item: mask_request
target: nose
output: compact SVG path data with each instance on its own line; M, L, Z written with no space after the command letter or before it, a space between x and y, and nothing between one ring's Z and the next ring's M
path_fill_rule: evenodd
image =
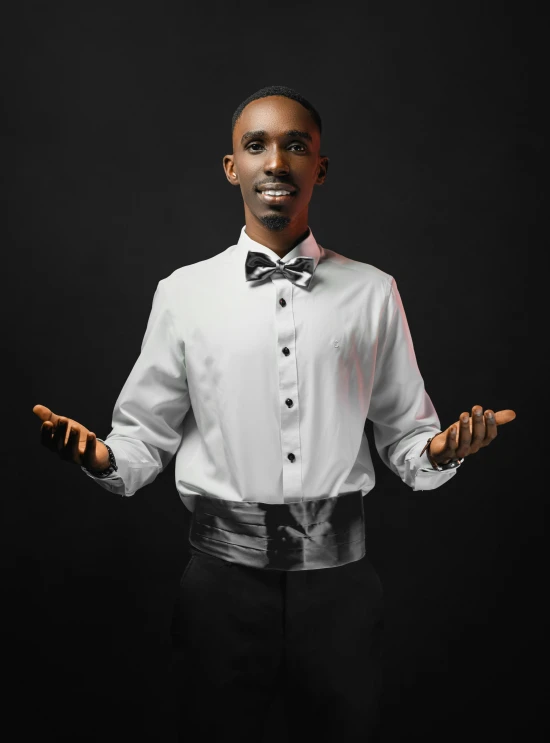
M285 150L274 146L269 152L264 163L264 172L269 175L286 175L289 171L289 167Z

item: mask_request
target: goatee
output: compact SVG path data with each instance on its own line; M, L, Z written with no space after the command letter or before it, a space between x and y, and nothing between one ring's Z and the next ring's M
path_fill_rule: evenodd
M261 217L260 218L261 222L270 230L275 231L279 231L285 228L290 222L290 218L285 216L277 215L266 215Z

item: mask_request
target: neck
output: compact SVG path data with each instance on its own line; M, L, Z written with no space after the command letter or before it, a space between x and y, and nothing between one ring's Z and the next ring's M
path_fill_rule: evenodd
M309 232L309 228L307 222L307 217L296 222L292 221L283 230L270 230L258 219L245 211L245 225L246 233L252 240L273 250L281 259L308 236Z

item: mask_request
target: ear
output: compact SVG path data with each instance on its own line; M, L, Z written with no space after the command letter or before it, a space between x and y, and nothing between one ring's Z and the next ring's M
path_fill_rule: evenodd
M315 182L316 185L320 185L324 183L327 174L329 162L329 158L325 156L320 156L318 172L317 178Z
M238 175L235 168L234 157L232 154L224 156L223 161L223 165L226 176L228 181L233 185L239 185L239 180Z
M318 186L325 182L325 178L327 177L328 165L328 158L324 155L319 156L319 169L317 173L317 177L315 181L315 185Z

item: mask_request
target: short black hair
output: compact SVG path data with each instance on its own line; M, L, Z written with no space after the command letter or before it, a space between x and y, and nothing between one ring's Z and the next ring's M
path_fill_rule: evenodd
M269 86L260 89L247 98L238 106L233 115L232 120L232 133L236 123L245 107L252 101L271 96L283 96L289 98L298 102L310 113L316 124L321 134L322 132L322 122L319 113L311 103L297 92L291 88L284 86Z

